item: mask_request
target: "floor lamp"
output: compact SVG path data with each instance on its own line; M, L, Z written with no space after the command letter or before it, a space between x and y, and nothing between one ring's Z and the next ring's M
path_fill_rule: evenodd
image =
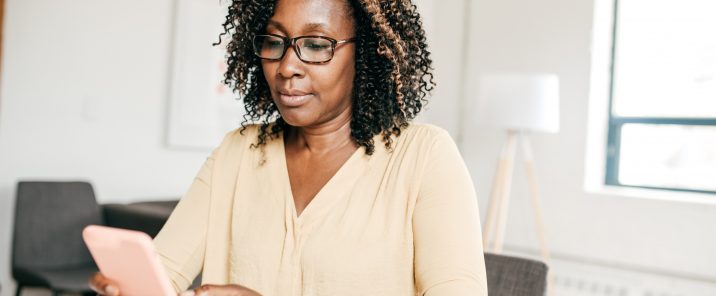
M508 212L510 191L517 146L521 145L528 180L529 192L535 216L535 223L541 255L545 261L549 261L550 257L545 236L540 197L533 155L528 135L533 132L543 132L556 133L559 129L559 81L556 75L548 74L496 73L482 75L478 78L476 103L478 120L484 126L494 126L506 131L507 138L500 155L491 193L483 234L484 249L491 252L500 253L503 247L505 228Z

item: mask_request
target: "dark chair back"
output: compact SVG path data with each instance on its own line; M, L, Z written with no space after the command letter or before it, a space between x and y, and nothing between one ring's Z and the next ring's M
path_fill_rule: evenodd
M496 254L486 253L485 259L489 296L544 296L547 279L548 268L545 263L533 260Z
M85 182L18 182L13 240L12 259L13 274L17 268L32 269L59 269L65 267L74 267L94 264L92 258L83 241L81 233L85 226L91 224L102 224L101 210L96 201L92 186Z
M167 201L160 201L140 202L128 204L106 204L102 205L104 221L108 226L141 231L146 233L152 237L157 235L178 203L178 200L169 200Z

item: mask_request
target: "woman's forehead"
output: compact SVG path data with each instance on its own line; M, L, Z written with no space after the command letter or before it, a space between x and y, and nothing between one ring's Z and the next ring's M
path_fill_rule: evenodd
M272 28L277 29L291 35L298 34L303 34L309 32L321 32L337 34L350 34L353 30L353 19L352 15L347 15L349 10L347 0L278 0L274 13L267 25Z

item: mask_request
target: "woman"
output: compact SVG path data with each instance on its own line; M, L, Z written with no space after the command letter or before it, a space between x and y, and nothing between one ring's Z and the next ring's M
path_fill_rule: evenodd
M184 295L487 295L478 213L472 182L455 145L446 132L434 126L408 123L421 110L426 92L432 90L431 62L417 9L407 0L293 0L265 1L235 0L230 6L223 35L230 37L226 82L243 95L249 119L260 124L248 125L229 134L210 156L154 243L177 291L183 291L200 272L205 285ZM99 273L90 282L100 294L116 295L118 289Z

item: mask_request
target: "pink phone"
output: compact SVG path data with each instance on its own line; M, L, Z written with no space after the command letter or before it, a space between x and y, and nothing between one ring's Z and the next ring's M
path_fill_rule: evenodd
M151 238L143 232L95 225L89 225L83 231L83 238L100 270L104 276L116 282L122 296L145 296L149 295L168 296L173 296L177 295L161 263Z

